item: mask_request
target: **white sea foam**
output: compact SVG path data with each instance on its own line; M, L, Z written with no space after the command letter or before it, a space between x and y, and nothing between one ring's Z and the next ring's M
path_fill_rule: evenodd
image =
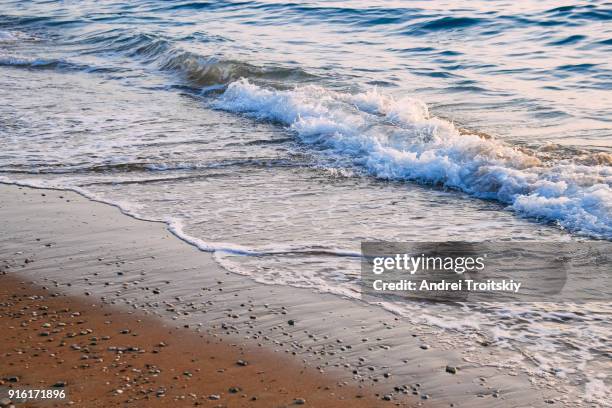
M214 108L246 114L257 119L279 122L294 132L303 143L312 144L365 169L372 175L385 179L410 180L458 189L477 197L498 200L521 215L558 223L562 227L577 233L604 238L612 238L612 167L605 165L578 165L568 161L542 162L536 157L495 139L462 133L450 122L431 116L425 104L412 98L395 99L374 90L356 95L331 91L319 86L303 86L288 90L266 89L242 79L230 84L227 89L213 104Z
M586 400L593 403L609 404L609 398L612 391L610 387L605 384L604 380L605 376L602 378L594 378L589 381L585 384L585 392ZM603 406L609 406L608 404Z

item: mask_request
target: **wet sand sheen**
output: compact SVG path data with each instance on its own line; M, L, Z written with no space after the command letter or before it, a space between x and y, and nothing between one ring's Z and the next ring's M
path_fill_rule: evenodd
M342 384L340 395L353 399L358 386L365 397L373 397L378 404L407 406L506 407L511 400L512 405L547 406L546 400L566 398L551 388L540 389L513 367L485 363L501 362L511 357L504 351L486 344L459 344L440 337L429 328L409 324L385 310L331 294L322 294L306 289L258 284L246 277L226 272L217 265L210 254L203 253L172 236L162 223L143 222L126 217L110 206L94 203L72 192L24 188L0 185L0 228L5 232L0 241L0 258L3 270L22 279L30 279L57 292L89 297L92 303L118 306L157 316L180 330L174 332L188 339L191 331L200 332L207 340L221 338L230 344L238 344L246 350L264 350L262 365L284 366L287 359L293 362L287 369L298 372L304 367L321 372L321 380L335 391L335 384ZM167 335L169 329L154 328L152 324L141 324L137 330L159 330L156 335ZM226 364L233 367L240 357L238 349L232 349ZM155 344L169 339L160 337L157 343L116 345L141 347L148 351ZM287 395L284 403L291 403L291 398L305 398L308 402L309 396ZM210 393L226 392L232 385L226 384ZM34 335L43 329L34 326L31 342L41 341ZM111 396L115 386L104 390ZM93 332L87 338L101 335ZM203 353L201 359L211 356Z

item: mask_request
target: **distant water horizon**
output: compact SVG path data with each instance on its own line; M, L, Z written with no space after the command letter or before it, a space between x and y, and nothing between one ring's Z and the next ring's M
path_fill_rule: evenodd
M612 7L606 2L460 2L336 1L295 3L278 1L0 1L0 181L74 190L117 206L137 217L165 222L176 235L214 254L221 266L268 284L293 285L355 298L360 242L368 240L409 241L533 241L612 240ZM528 318L529 331L511 325L504 319L526 311L505 306L485 310L429 309L423 320L453 330L490 330L510 347L537 354L555 352L555 363L571 383L600 382L600 367L574 367L584 356L605 353L609 332L602 320L610 305L600 305L584 316L577 314L563 333L549 327L550 305ZM417 304L396 312L408 315L424 306ZM577 349L566 346L568 337Z

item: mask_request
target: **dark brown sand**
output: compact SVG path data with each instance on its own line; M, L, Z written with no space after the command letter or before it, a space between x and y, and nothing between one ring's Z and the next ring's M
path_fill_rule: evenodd
M92 304L32 285L4 273L0 278L0 373L2 389L53 389L56 384L66 391L66 400L31 400L20 406L61 406L72 405L82 407L149 406L276 407L300 405L316 407L372 407L393 405L376 398L371 390L336 385L334 380L309 368L301 367L284 356L270 355L261 350L247 350L187 330L167 327L159 320L126 312L100 304Z

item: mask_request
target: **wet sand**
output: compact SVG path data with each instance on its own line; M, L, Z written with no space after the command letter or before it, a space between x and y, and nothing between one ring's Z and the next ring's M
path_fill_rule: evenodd
M113 320L131 310L142 322L129 328L141 333L150 330L156 341L137 343L147 335L131 336L118 334L119 324L109 334L91 333L86 338L107 335L131 340L109 346L145 348L144 354L128 352L143 364L155 344L161 341L178 346L170 337L179 338L189 352L196 350L189 342L199 340L204 348L213 345L233 351L227 359L219 360L221 353L212 353L218 359L209 368L211 374L220 368L237 373L244 382L234 384L230 381L195 393L198 398L213 394L222 396L221 400L201 400L210 406L229 403L227 397L244 404L254 395L265 399L264 390L287 390L280 400L259 406L282 406L294 403L294 398L304 398L310 406L377 406L506 407L549 406L549 402L563 402L564 395L553 388L540 387L515 368L514 355L492 345L484 338L465 344L442 338L431 327L414 325L382 309L336 295L319 293L308 289L260 284L247 277L227 272L218 266L212 256L176 238L163 223L139 221L124 215L116 208L92 201L72 192L0 185L0 266L10 277L50 288L52 292L70 295L71 302L86 298L90 313L114 308ZM170 379L176 376L185 384L195 382L197 365L177 366L172 373L172 365L165 367ZM243 378L244 369L259 370L270 376L256 388L252 378ZM110 399L121 382L101 382L102 390ZM26 343L31 347L38 347L40 327L34 327ZM235 367L242 349L250 365ZM209 362L211 356L204 349L196 360ZM179 395L188 395L167 391L165 402ZM228 396L229 388L235 386L244 390ZM130 392L124 392L118 400L124 402ZM317 391L322 399L311 405ZM60 380L54 377L43 379L48 383ZM112 377L130 376L116 371ZM270 372L282 367L275 378ZM79 358L82 352L67 352ZM310 387L301 392L298 384ZM80 361L62 367L84 364ZM187 369L194 377L183 375ZM26 285L26 292L35 289ZM208 376L204 382L214 381Z

